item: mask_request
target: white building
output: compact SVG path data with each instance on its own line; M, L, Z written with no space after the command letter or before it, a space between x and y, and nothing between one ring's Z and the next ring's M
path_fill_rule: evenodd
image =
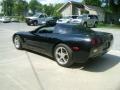
M84 5L80 3L72 1L68 2L58 9L58 12L60 12L62 16L76 15L80 15L84 12L87 12L88 14L97 15L100 21L104 21L105 17L105 14L103 9L99 7L87 5Z

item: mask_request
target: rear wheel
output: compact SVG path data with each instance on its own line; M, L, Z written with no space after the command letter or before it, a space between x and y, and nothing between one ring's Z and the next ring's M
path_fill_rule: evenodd
M34 21L33 24L35 26L39 25L38 24L38 21Z
M14 38L13 43L14 41L14 45L16 49L22 49L22 40L20 36L18 35L17 34Z
M84 23L83 26L86 27L87 27L87 23Z
M60 44L56 46L54 52L54 57L57 62L60 66L67 67L71 66L73 64L72 55L72 51L67 45L63 44Z
M98 24L97 21L96 23L95 21L94 28L96 28Z

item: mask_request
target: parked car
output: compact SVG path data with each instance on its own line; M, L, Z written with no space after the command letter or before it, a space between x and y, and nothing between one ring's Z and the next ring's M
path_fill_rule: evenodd
M26 23L29 25L36 25L34 26L41 24L47 24L45 23L53 18L47 16L46 14L42 13L38 13L36 14L31 17L26 17Z
M16 18L11 18L11 22L18 22L20 21Z
M98 17L97 15L81 15L79 16L75 19L71 20L71 23L75 23L83 25L85 27L96 27L98 23L99 22Z
M4 17L0 17L0 22L1 22L5 23L10 22L10 18L7 16L2 16Z
M57 19L57 23L70 23L72 19L75 19L79 16L77 15L74 15L70 16L66 16L58 20Z
M51 18L46 21L46 25L56 25L56 23L58 19L58 17L49 17Z
M18 32L13 35L13 42L15 46L17 49L21 49L25 48L38 52L49 56L55 58L55 59L59 65L66 67L68 67L74 63L76 62L80 63L84 63L88 61L90 59L88 58L93 58L104 55L104 54L108 52L110 47L111 47L113 40L113 35L110 33L94 31L88 28L86 28L82 26L74 24L56 24L56 26L42 26L32 31L26 32Z

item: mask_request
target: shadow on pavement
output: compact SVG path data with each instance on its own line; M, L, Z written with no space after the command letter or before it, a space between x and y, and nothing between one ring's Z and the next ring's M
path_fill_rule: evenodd
M71 68L78 68L83 67L82 70L93 72L103 72L110 69L119 63L120 63L120 57L109 54L107 54L99 58L94 59L90 59L86 64L82 65L78 64L73 64L75 65Z
M109 54L105 54L104 56L94 59L90 59L87 63L84 64L76 63L71 66L70 69L77 69L93 72L103 72L110 69L116 65L120 63L120 57L113 55ZM51 57L47 56L43 54L42 54L29 50L26 49L26 51L36 54L37 54L44 57L48 58L53 61L55 60Z
M24 49L25 51L33 53L39 55L43 57L49 58L49 59L54 61L54 58L41 53L38 53L38 52L27 49Z

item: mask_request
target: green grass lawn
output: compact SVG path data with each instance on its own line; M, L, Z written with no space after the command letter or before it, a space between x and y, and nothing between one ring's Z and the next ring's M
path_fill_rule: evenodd
M118 25L113 24L109 24L99 23L97 27L100 28L120 28L120 24Z

